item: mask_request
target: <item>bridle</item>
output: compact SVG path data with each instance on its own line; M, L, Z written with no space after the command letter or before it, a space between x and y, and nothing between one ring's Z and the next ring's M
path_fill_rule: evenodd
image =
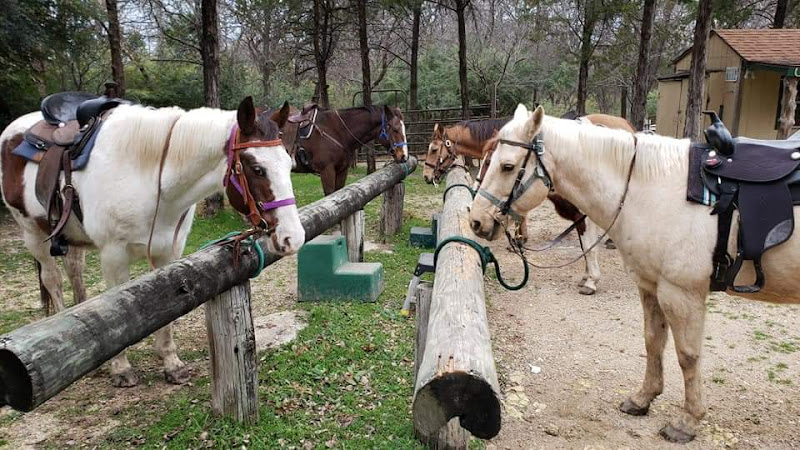
M486 198L489 202L498 207L501 215L506 216L510 216L516 220L520 220L523 218L511 209L514 202L520 198L526 191L530 189L537 180L541 180L546 187L551 191L553 190L552 183L549 173L544 165L542 158L545 152L544 142L538 133L531 143L525 143L503 139L498 139L498 144L502 143L508 145L522 148L527 150L525 157L516 178L513 186L508 196L505 200L501 200L481 187L478 190L478 194ZM532 175L527 180L523 181L532 154L536 162Z
M379 139L383 139L390 143L390 145L387 149L387 153L391 155L394 149L400 147L407 146L407 141L393 142L391 136L388 132L386 116L385 110L381 109L381 127L378 136ZM333 110L347 132L352 138L362 146L368 145L355 136L341 116L338 109Z
M264 229L269 236L274 232L262 214L281 207L296 204L296 199L292 197L266 202L258 202L252 195L247 178L244 173L240 157L242 150L251 148L284 146L281 138L270 140L263 140L240 142L240 130L237 123L233 125L229 141L227 155L227 167L226 174L223 180L223 186L227 187L230 182L242 197L249 211L246 217L253 227Z
M542 180L543 184L552 192L554 190L552 180L544 164L542 157L545 152L544 142L538 133L530 144L498 138L498 143L519 147L527 150L523 163L518 173L513 186L506 200L502 201L484 189L479 187L478 193L499 208L500 215L509 216L519 221L522 217L511 209L513 202L519 199L538 180ZM539 252L547 250L557 245L571 232L587 219L585 213L563 232L543 247L537 248L529 248L514 240L506 228L505 233L513 252L519 255L525 264L530 264L538 268L548 269L565 267L578 261L605 239L609 231L615 224L622 210L629 191L631 178L637 155L636 148L637 140L634 134L634 152L629 165L625 187L619 205L610 225L594 243L587 248L583 248L579 256L568 262L560 264L543 266L528 262L524 255L525 250ZM533 153L537 162L533 174L527 180L523 182L527 166ZM495 217L495 225L503 223Z
M446 158L439 157L436 164L431 164L425 161L425 166L433 169L434 180L438 181L441 177L443 175L453 167L461 167L466 170L468 169L460 164L455 164L457 156L456 150L458 143L457 141L452 141L448 138L446 129L444 130L442 136L442 144L447 152ZM441 169L445 164L447 162L446 169Z

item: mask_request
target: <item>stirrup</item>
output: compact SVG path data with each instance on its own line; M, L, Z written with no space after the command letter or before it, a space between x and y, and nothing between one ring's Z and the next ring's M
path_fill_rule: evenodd
M733 291L738 293L749 294L758 293L763 287L765 283L765 276L761 264L760 258L753 261L756 277L754 284L738 286L734 285L735 278L739 271L743 262L743 256L741 250L738 254L731 271L729 275L729 284Z

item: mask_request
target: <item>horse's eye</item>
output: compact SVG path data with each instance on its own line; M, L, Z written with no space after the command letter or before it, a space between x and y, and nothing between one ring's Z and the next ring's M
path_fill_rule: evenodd
M507 163L502 165L502 171L505 172L509 172L513 170L515 166L516 165L512 164Z
M263 168L259 166L255 166L253 169L254 173L259 176L264 177L266 174L265 170Z

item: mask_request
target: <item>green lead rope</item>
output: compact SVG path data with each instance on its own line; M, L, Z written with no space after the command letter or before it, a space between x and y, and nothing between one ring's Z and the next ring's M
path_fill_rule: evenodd
M239 244L254 248L258 258L258 265L255 273L250 276L250 278L254 278L260 275L265 266L265 253L257 239L255 239L253 235L241 240ZM221 238L207 242L200 247L201 250L218 244L224 244L233 241L233 238L242 234L241 232L230 232Z
M501 274L499 263L489 247L482 246L473 240L458 236L451 236L439 243L434 253L434 267L436 267L439 253L446 244L453 242L457 242L469 245L479 254L481 260L482 270L484 274L489 263L494 264L496 275L499 283L506 289L512 291L520 290L526 285L529 277L529 269L527 261L522 258L524 271L523 278L519 284L514 286L508 284L504 279Z
M470 193L472 197L473 198L474 198L476 194L473 188L472 187L462 183L456 183L458 184L449 185L445 190L443 194L443 201L447 200L446 199L447 193L452 189L458 187L462 187L467 189Z

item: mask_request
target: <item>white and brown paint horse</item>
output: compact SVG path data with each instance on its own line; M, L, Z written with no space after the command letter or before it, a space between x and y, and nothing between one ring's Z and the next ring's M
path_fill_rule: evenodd
M610 227L621 204L627 183L627 195L615 222L609 231L638 287L644 312L644 328L647 361L642 388L619 406L622 411L634 415L645 415L653 399L662 392L664 382L662 358L669 327L672 332L685 386L685 400L682 415L661 430L662 436L671 441L686 442L694 438L697 425L706 412L700 369L707 295L712 267L712 256L717 237L717 217L709 214L711 208L686 202L690 141L652 135L628 133L545 116L540 107L532 115L520 104L512 121L499 132L500 139L525 144L540 136L545 148L542 156L531 154L526 173L536 177L535 166L545 167L554 188L605 230ZM800 261L800 237L796 232L790 240L764 254L761 264L769 282L758 294L741 295L747 298L778 303L800 303L800 279L796 276ZM500 141L482 187L499 198L507 198L529 150ZM491 239L496 238L495 223L507 220L492 203L479 196L473 201L470 218L476 234ZM518 214L526 214L546 198L548 191L541 177L511 205ZM755 278L752 262L746 262L737 278L737 285L750 284ZM735 239L731 239L729 251L735 255ZM795 223L800 219L800 210L794 209Z
M435 126L424 164L423 177L427 183L436 183L453 164L457 155L468 156L482 160L475 186L476 191L488 168L497 140L497 133L510 119L501 119L467 120L448 127ZM588 248L601 234L597 226L590 220L578 224L576 229L583 248L589 250L585 253L586 271L578 285L579 294L590 295L596 293L601 274L598 258L598 250ZM572 112L567 114L572 119L582 121L588 124L627 131L632 134L636 131L625 118L604 114L591 114L580 118ZM566 220L577 221L582 217L583 213L571 203L555 192L551 192L547 197L553 204L557 213ZM515 238L523 244L528 238L527 216L521 215L518 220Z
M152 237L151 255L154 266L162 266L180 256L191 227L195 204L207 196L222 189L231 137L236 137L240 147L239 154L251 192L259 204L293 198L290 157L278 138L279 129L288 115L288 106L270 116L255 110L251 97L247 97L235 112L206 108L185 111L176 107L153 109L135 105L118 106L107 119L97 138L90 161L82 171L73 173L73 183L80 196L83 222L72 216L67 225L66 232L71 254L82 247L94 246L99 250L102 274L108 288L124 283L130 278L129 267L133 261L144 258L158 198L160 203ZM44 209L36 199L34 185L38 166L10 153L20 142L25 131L43 116L37 112L20 117L9 125L0 136L0 178L4 200L22 229L25 246L41 265L41 282L59 310L64 308L61 289L61 275L45 241L49 231ZM285 254L296 252L306 239L294 201L289 204L260 212L274 232L268 246L270 253ZM170 324L155 333L155 349L163 361L168 382L181 383L188 380L189 372L177 355ZM112 383L116 386L132 386L139 382L124 352L111 360ZM161 157L166 152L159 192L158 180ZM242 202L231 195L231 203L241 208ZM186 219L176 231L180 219L187 211Z

